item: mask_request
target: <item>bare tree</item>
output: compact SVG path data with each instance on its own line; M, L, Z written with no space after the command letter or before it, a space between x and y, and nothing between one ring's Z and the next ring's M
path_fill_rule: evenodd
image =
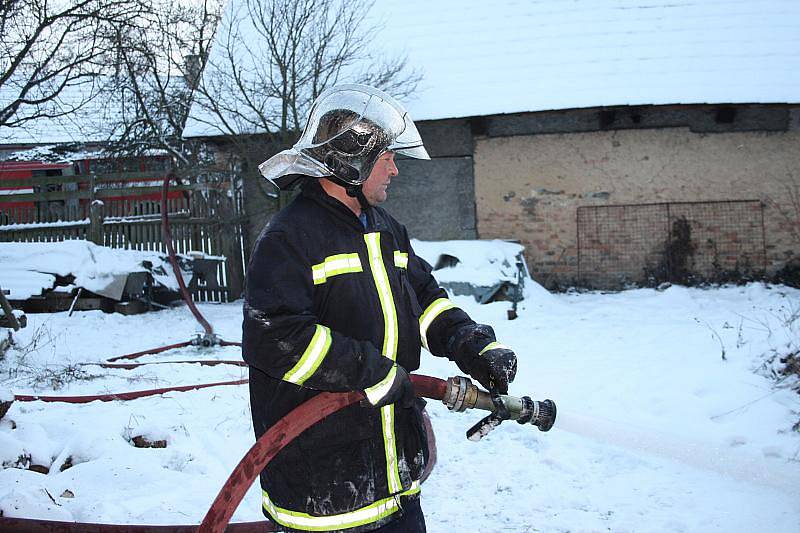
M401 97L413 92L420 78L416 72L407 73L405 58L377 58L369 45L374 41L379 27L367 25L367 16L373 2L369 0L244 0L237 6L232 6L228 17L217 38L218 51L211 58L200 88L202 96L195 103L207 113L196 115L224 135L264 133L274 135L284 141L302 129L304 115L313 100L326 88L346 77L350 81L369 83Z
M371 84L401 98L415 91L421 77L415 70L409 70L403 57L384 57L370 44L378 42L380 25L371 24L368 15L373 3L369 0L241 0L230 4L215 39L215 43L194 98L192 117L224 146L230 166L243 178L244 195L252 233L256 233L264 221L277 206L278 194L259 178L256 167L263 160L291 144L298 137L311 103L326 88L343 81Z
M200 4L162 3L135 25L119 29L114 37L118 69L110 96L113 102L113 114L108 117L109 154L135 156L159 150L169 153L179 168L196 166L197 147L181 138L191 104L191 100L208 53L212 38L220 18L221 2L216 0L206 0Z
M109 38L117 29L126 27L149 10L148 0L0 0L0 76L0 126L15 127L37 119L61 117L73 113L83 107L100 92L107 69L112 42Z

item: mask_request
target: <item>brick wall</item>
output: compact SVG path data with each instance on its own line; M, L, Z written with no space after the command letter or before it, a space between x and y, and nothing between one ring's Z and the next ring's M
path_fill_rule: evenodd
M792 196L800 189L800 131L760 132L697 133L686 127L673 128L622 130L475 138L475 191L479 238L519 239L526 247L526 256L534 278L548 286L569 285L578 280L577 212L580 206L603 206L676 202L708 202L730 200L760 200L763 204L763 229L766 273L773 274L793 259L800 259L800 220Z
M765 272L766 262L763 218L764 204L758 200L644 204L613 206L583 206L577 208L578 276L581 285L600 288L621 287L631 284L655 285L665 281L687 284L707 282L722 282L762 278Z

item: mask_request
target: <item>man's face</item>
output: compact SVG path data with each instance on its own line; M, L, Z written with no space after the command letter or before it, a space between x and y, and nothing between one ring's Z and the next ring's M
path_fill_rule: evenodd
M395 164L393 152L384 152L378 159L371 172L367 180L363 183L362 188L363 194L370 206L375 206L387 201L387 189L391 181L391 178L398 175L398 170Z

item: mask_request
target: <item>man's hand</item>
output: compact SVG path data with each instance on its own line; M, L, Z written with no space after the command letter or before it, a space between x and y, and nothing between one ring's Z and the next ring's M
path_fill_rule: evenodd
M490 391L497 391L502 394L507 394L509 383L513 382L517 369L517 359L515 354L510 348L497 342L491 342L478 353L477 358L473 360L469 374L474 378L486 389Z
M414 388L406 371L402 366L395 364L391 368L384 379L371 387L364 390L367 400L372 407L382 407L394 403L398 403L404 408L409 408L413 405L415 398Z

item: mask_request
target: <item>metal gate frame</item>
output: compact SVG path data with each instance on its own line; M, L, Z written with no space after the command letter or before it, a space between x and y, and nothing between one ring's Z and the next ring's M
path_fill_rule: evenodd
M580 282L588 286L598 286L595 288L615 288L630 282L640 285L651 285L675 279L676 273L666 255L667 246L674 238L674 222L684 217L677 216L683 206L684 211L693 207L713 207L731 205L758 204L759 218L756 224L760 226L760 248L754 256L762 258L756 268L761 267L761 272L755 271L755 278L766 272L767 264L766 241L764 218L764 204L759 200L722 200L720 201L661 202L634 204L579 206L576 211L577 253L577 275ZM586 214L609 209L647 209L660 208L664 212L663 223L665 228L663 242L665 251L661 253L659 266L663 266L663 272L657 273L650 280L643 275L647 268L645 264L639 265L642 275L619 276L617 282L597 283L598 274L610 274L599 270L586 271L587 262L585 251L592 248L586 241ZM697 282L734 281L725 279L713 279L713 276L695 276ZM657 252L650 252L651 257L659 256Z

